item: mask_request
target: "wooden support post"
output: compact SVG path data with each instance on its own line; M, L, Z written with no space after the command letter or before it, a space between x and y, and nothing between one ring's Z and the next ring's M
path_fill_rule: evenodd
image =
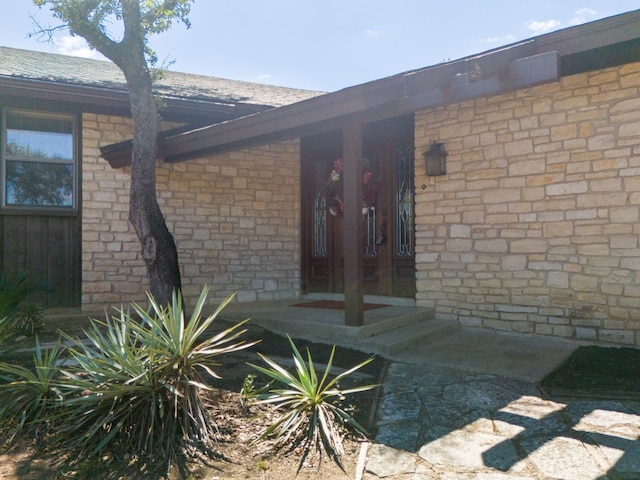
M362 200L362 125L358 122L343 128L343 167L344 235L343 239L344 265L345 324L351 326L361 326L364 322L364 301L363 257Z

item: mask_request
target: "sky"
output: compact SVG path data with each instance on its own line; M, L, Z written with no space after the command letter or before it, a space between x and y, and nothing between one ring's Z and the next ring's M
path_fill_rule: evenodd
M161 61L172 62L170 70L312 90L333 91L407 71L465 57L556 30L630 11L640 9L640 0L294 0L195 0L190 14L191 28L178 23L169 31L151 38L151 44ZM101 58L78 37L72 37L65 31L58 31L51 43L30 34L36 30L36 23L46 27L59 25L46 8L38 9L31 0L0 0L0 46Z

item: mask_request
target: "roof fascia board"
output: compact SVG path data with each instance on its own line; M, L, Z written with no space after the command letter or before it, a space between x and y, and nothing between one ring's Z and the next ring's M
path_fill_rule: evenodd
M30 97L72 103L80 103L96 105L108 105L113 108L120 108L124 107L129 108L128 99L128 93L125 91L109 90L77 85L65 84L40 80L11 77L0 77L0 87L5 95Z
M99 88L74 84L64 84L40 80L0 76L0 87L4 96L36 98L41 99L103 108L109 112L118 111L125 115L130 115L130 108L128 90ZM169 116L181 115L223 119L229 119L249 115L272 108L271 106L236 103L215 102L163 96L161 95L164 105L164 111Z
M161 145L161 154L167 162L181 161L210 153L219 153L243 146L259 145L261 141L278 141L294 138L305 130L311 131L329 120L335 128L348 123L347 117L356 114L371 121L412 112L417 110L499 93L557 80L559 76L559 57L556 51L513 60L504 66L502 72L485 79L469 82L469 74L453 74L460 69L459 65L448 64L443 66L444 74L435 75L435 79L415 80L420 76L430 76L432 69L412 73L408 76L390 78L394 85L386 85L387 96L377 98L377 102L362 98L339 102L340 112L333 108L334 101L322 104L323 96L308 101L306 105L297 104L268 111L166 138ZM320 103L317 110L310 109L312 103ZM436 86L436 82L446 80L440 86Z
M202 128L195 131L167 138L166 150L161 151L163 156L168 157L183 154L192 149L196 150L207 147L214 130L216 137L228 142L254 136L290 130L311 123L318 123L359 112L402 99L405 94L404 83L401 75L380 81L348 88L332 94L324 95L293 104L265 111L257 114Z
M549 51L558 51L561 56L568 55L628 41L638 38L638 32L640 28L640 9L608 18L572 27L535 37L535 41L538 53Z

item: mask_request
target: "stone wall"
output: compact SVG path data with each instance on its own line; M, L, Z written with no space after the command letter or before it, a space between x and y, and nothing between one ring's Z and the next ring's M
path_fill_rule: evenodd
M640 62L620 67L566 77L557 82L501 95L451 105L416 114L416 220L417 304L434 307L439 317L460 320L462 325L479 326L499 330L557 336L593 342L609 342L640 346L640 211ZM447 150L447 176L426 177L421 155L433 141L444 142Z
M157 171L157 186L160 205L177 245L185 297L190 303L196 299L205 283L211 284L210 302L216 302L237 291L237 301L266 300L297 297L300 293L300 214L299 147L297 141L172 164L159 164ZM99 154L99 147L131 138L131 120L85 113L83 117L83 214L82 305L84 310L94 310L131 301L144 301L148 283L146 269L140 253L140 245L128 219L130 174L128 169L112 169Z

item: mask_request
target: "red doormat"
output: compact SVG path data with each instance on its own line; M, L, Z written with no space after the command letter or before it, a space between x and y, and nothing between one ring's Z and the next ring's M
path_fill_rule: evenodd
M295 307L312 308L330 309L337 310L344 310L345 306L344 301L326 300L317 300L319 301L314 301L291 305ZM382 308L389 306L389 305L384 304L364 303L364 311Z

